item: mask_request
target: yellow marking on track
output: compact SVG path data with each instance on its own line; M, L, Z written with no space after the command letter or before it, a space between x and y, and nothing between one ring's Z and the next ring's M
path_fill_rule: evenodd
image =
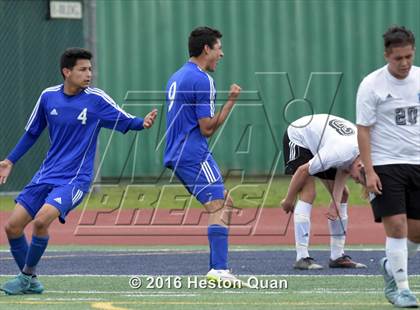
M118 307L114 307L112 302L96 302L91 304L91 307L95 309L108 310L129 310L126 308Z

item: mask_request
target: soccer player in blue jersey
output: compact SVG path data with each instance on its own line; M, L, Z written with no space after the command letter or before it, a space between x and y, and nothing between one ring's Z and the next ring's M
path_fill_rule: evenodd
M169 79L166 90L167 114L166 146L164 154L164 165L170 169L184 185L189 192L209 211L208 236L210 251L209 271L206 277L210 280L218 281L225 280L236 283L239 281L228 271L228 229L230 212L233 202L225 190L221 173L209 150L207 138L213 135L216 131L225 121L233 107L241 89L237 84L231 86L227 102L219 112L215 113L216 90L214 80L208 73L215 71L218 62L223 56L221 41L222 34L217 30L207 27L198 27L191 32L189 39L189 51L190 59L176 72Z
M31 181L16 198L16 206L6 224L5 229L10 245L10 250L21 272L17 277L5 283L1 289L7 294L12 295L34 293L42 293L43 287L36 276L36 267L46 249L49 238L48 227L57 218L63 224L68 213L78 206L89 189L93 176L93 170L97 138L101 128L108 128L125 133L130 130L140 130L151 127L157 115L157 110L153 110L143 119L132 116L123 110L102 90L89 87L92 78L91 63L92 54L87 50L79 48L72 48L65 51L61 57L61 73L64 79L63 84L47 88L41 94L25 128L25 133L7 158L0 162L0 184L5 183L14 165L29 149L36 141L47 126L51 145L45 159L40 168ZM28 245L23 229L31 222L33 222L32 242Z

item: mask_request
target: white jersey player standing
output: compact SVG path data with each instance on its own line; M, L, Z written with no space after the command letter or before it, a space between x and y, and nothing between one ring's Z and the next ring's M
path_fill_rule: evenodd
M337 116L325 114L318 114L303 117L295 121L288 127L283 140L285 168L285 174L293 175L287 194L281 204L286 213L294 211L294 219L295 237L297 256L294 268L306 270L313 269L322 269L321 265L315 263L313 258L309 256L308 248L309 244L312 206L316 196L315 177L319 177L332 196L332 201L330 205L328 224L329 224L331 252L329 264L329 268L366 268L364 264L354 262L349 256L344 254L344 248L348 217L347 212L349 191L346 185L347 180L350 175L356 182L362 182L361 165L357 143L356 126L350 122ZM296 201L298 194L300 198Z
M415 50L415 39L413 33L404 27L393 26L383 35L385 52L384 53L387 65L369 74L360 84L357 96L357 113L358 139L361 156L366 172L366 184L376 223L382 221L386 235L386 256L379 263L385 282L385 295L389 302L400 308L418 307L416 298L409 288L407 269L408 259L415 255L420 243L420 79L420 68L413 65Z

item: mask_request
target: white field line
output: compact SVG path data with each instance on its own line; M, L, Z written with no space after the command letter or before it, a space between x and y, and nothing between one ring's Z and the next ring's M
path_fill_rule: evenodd
M181 305L189 306L193 305L198 306L236 306L250 305L258 307L265 306L297 306L324 307L322 308L335 306L339 308L345 306L352 307L389 306L389 303L385 302L345 302L341 301L337 302L316 302L312 301L304 302L282 301L276 302L266 302L262 301L254 302L245 302L237 301L229 302L207 301L203 302L197 301L151 301L123 301L101 302L93 303L90 301L79 301L75 300L74 303L84 304L89 303L91 307L102 309L127 309L125 308L116 308L116 306L123 305L130 305L139 307L142 305L161 305L168 306ZM65 305L67 301L60 301L50 300L52 301L34 300L6 301L0 300L0 304L15 305L61 305L61 304Z
M370 291L362 290L333 290L326 289L322 291L318 290L299 290L293 291L288 289L272 290L224 290L212 289L210 294L233 294L231 295L240 294L270 295L287 294L293 294L297 295L302 294L340 294L349 295L354 294L373 295L383 295L383 290L368 290ZM173 291L163 291L155 292L145 291L137 293L136 294L134 288L133 291L96 291L92 290L84 291L79 290L77 291L54 291L46 290L45 293L50 294L69 294L92 295L108 295L108 294L125 296L130 297L192 297L200 295L201 292L209 294L209 289L190 289L194 293L180 293L179 290ZM78 298L27 298L24 300L43 300L43 301L64 299L62 300L75 300ZM102 300L99 298L81 298L77 300ZM411 291L415 294L419 294L420 291Z
M73 291L48 290L46 290L45 293L52 294L70 294L91 295L96 294L100 295L102 294L107 295L111 294L112 295L120 295L130 297L162 297L160 296L167 297L193 297L199 294L187 293L182 293L178 290L170 291L157 291L155 292L147 290L146 291L137 291L140 292L136 294L137 290L134 289L130 291L101 291L91 290L85 291L81 290ZM195 290L198 292L200 290Z
M193 297L200 296L200 294L166 294L156 295L152 294L148 293L150 294L130 294L122 295L120 296L129 297L166 297Z
M99 298L37 298L32 297L28 298L25 298L26 301L103 301L107 299Z
M304 275L294 274L269 274L265 275L247 274L239 274L238 277L241 278L247 277L268 278L272 278L303 277L313 278L332 277L348 277L367 278L382 277L382 275L375 275L367 274L369 275L349 274L333 274L335 275L327 274L320 274L314 275L308 274ZM39 277L93 277L104 278L108 277L127 278L134 275L109 274L111 275L87 274L39 274ZM205 277L205 274L191 275L178 275L152 274L154 275L146 274L138 274L134 276L145 277L179 277L183 278L192 277ZM17 274L0 274L0 277L7 277L14 276ZM415 275L409 275L409 277L417 278L420 277L420 273Z
M112 251L107 251L106 253L102 252L95 253L89 252L88 253L80 252L76 254L47 255L47 254L42 257L42 259L53 259L70 258L81 257L79 258L94 257L116 257L139 256L146 256L167 255L175 255L186 254L184 255L193 254L208 254L208 251L167 251L162 252L158 251L154 252L138 252L134 251L132 252L128 251L125 253L112 253ZM6 257L0 257L0 261L13 260L13 256L8 256ZM59 254L59 251L55 252ZM66 252L65 250L60 252ZM243 252L242 250L237 252ZM235 252L234 250L230 252Z

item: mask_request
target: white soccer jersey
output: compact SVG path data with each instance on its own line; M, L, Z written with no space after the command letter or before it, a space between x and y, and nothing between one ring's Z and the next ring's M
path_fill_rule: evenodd
M387 65L368 75L360 84L357 96L356 112L357 116L357 124L364 126L371 126L370 134L371 138L371 156L373 165L402 164L420 164L420 68L413 65L408 76L402 80L397 79L390 74Z
M314 114L316 115L302 117L291 124L287 130L290 141L304 148L309 149L314 156L309 162L309 174L313 175L319 172L325 171L331 168L348 169L359 154L357 142L357 130L354 124L342 118L333 115L323 114ZM293 149L291 144L291 156L298 156L298 154L294 154Z

